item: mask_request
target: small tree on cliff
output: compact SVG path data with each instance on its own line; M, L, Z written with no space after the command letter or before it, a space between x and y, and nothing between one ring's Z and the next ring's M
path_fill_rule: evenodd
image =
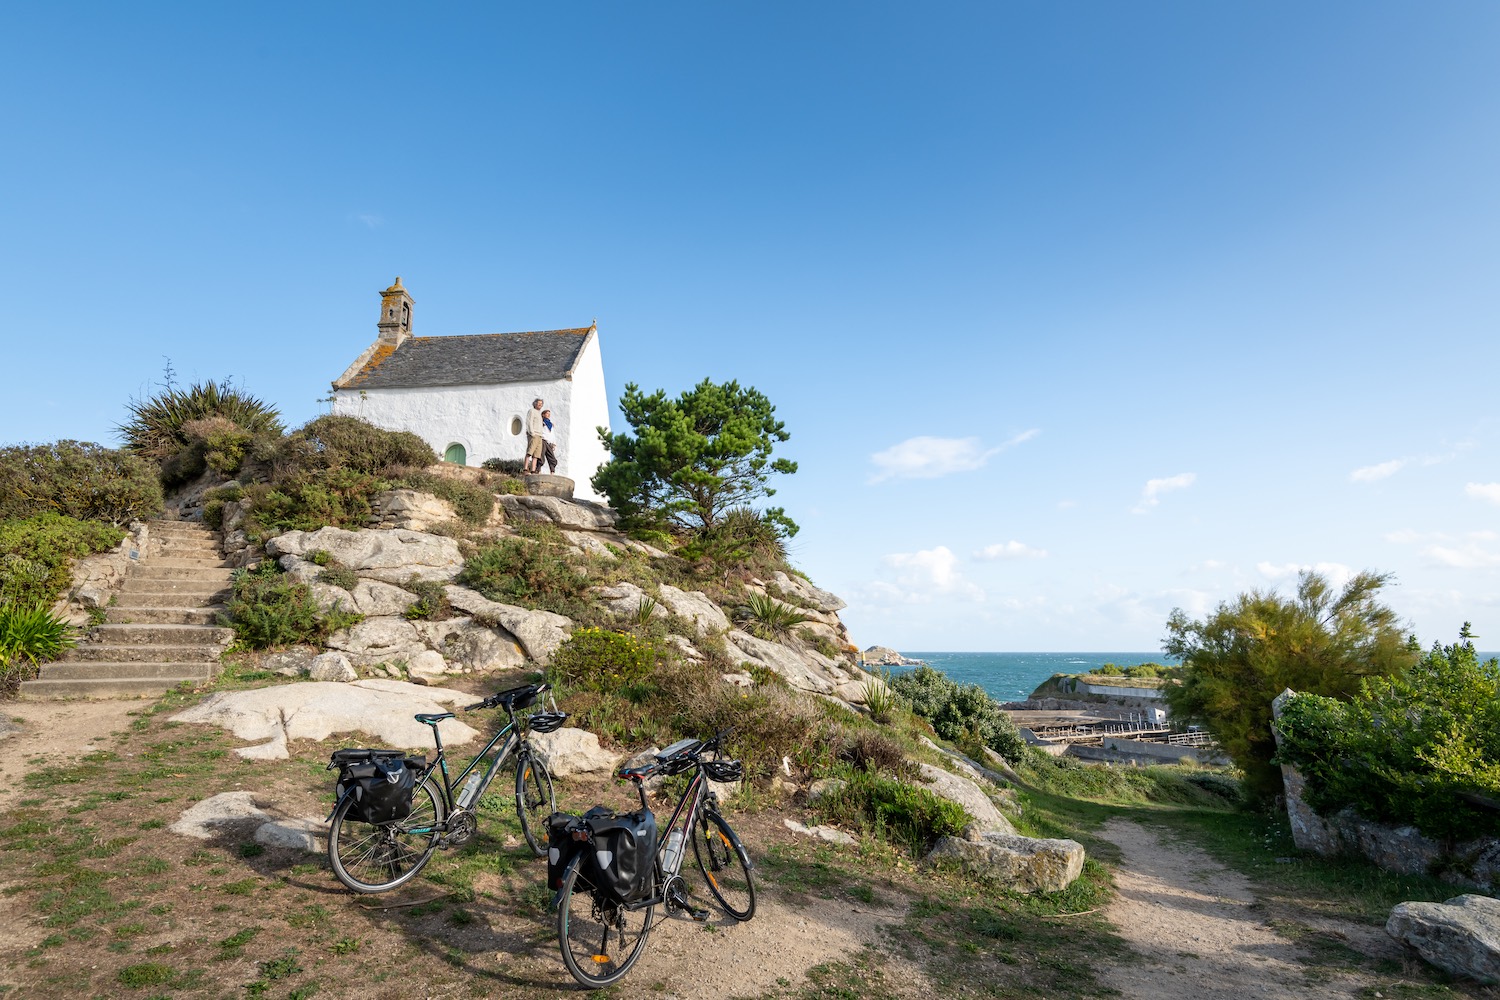
M776 493L768 484L771 473L795 474L796 463L771 457L774 444L788 440L790 435L774 416L774 407L762 393L733 381L720 385L706 379L673 401L661 390L645 396L634 383L628 384L619 405L632 431L613 435L601 427L599 435L613 457L591 480L595 489L609 497L612 505L631 521L649 524L666 524L701 533L713 532L728 511ZM791 536L797 529L780 508L767 509L763 517Z
M1376 600L1390 575L1360 572L1337 594L1324 576L1306 570L1300 574L1295 598L1254 590L1220 606L1202 622L1191 620L1178 608L1170 616L1164 651L1183 660L1183 683L1168 687L1166 695L1175 720L1203 724L1245 774L1249 791L1264 800L1279 792L1279 773L1271 762L1275 749L1271 727L1271 701L1284 689L1345 699L1358 691L1363 678L1394 674L1412 664L1420 653L1404 637L1394 613Z

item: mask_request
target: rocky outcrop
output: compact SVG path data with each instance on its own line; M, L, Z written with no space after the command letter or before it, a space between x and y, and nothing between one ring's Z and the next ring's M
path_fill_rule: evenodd
M518 668L524 664L526 657L520 645L507 632L480 624L469 618L457 618L436 622L421 621L413 623L415 631L430 650L438 651L445 657L472 671L486 671Z
M313 552L326 551L332 559L360 576L398 585L414 577L426 581L449 581L464 566L457 542L451 538L402 529L383 531L351 531L329 526L312 532L291 531L266 541L266 553L276 558L291 555L306 559Z
M546 765L549 772L555 779L580 774L611 771L620 756L601 749L596 734L575 728L562 728L550 733L534 733L529 737L533 748Z
M661 602L671 613L693 620L700 635L727 630L730 626L728 618L718 606L700 591L685 591L663 583L659 588L661 595Z
M645 606L651 605L651 617L666 617L670 612L661 603L636 584L627 581L623 581L606 587L596 588L593 592L595 596L612 614L634 620Z
M1443 903L1421 902L1403 902L1393 909L1386 925L1387 932L1393 937L1416 949L1425 960L1453 976L1470 978L1489 983L1500 981L1500 901L1490 897L1470 894L1452 898Z
M429 493L407 489L385 491L375 496L372 503L372 514L367 523L371 528L406 529L421 532L429 531L434 526L455 520L457 516L450 503Z
M614 530L619 518L608 506L581 500L566 500L549 496L521 496L503 495L498 498L508 522L552 524L560 528L588 531Z
M1080 875L1085 858L1084 848L1075 841L1058 839L1035 839L999 832L986 832L971 840L948 837L942 837L925 859L927 863L956 862L981 880L1023 893L1055 892L1066 888Z
M71 590L54 606L53 613L75 625L82 625L89 621L89 610L107 607L112 598L120 589L132 567L146 550L151 540L149 527L145 522L132 522L123 540L111 550L77 559L71 566Z
M969 832L969 838L992 832L1015 834L1015 828L993 803L980 785L973 780L947 771L927 763L920 763L919 768L920 779L924 787L935 795L962 806L974 820Z
M791 602L802 607L826 613L834 613L847 607L847 603L832 593L815 586L805 579L778 571L772 577L772 581Z
M494 622L514 638L527 657L543 666L548 665L552 656L572 631L573 622L565 616L543 610L529 609L488 600L476 592L462 587L449 585L445 590L452 606L473 616Z
M347 656L338 652L328 652L315 657L308 665L307 674L310 680L345 683L357 680L359 675Z
M866 648L863 653L864 663L868 666L915 666L924 665L923 661L908 658L891 648L877 645L873 645Z

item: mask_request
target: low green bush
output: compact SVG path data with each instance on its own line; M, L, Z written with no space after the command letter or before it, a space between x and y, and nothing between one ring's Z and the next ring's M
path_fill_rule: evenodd
M492 458L484 461L481 466L485 470L497 472L510 477L518 477L522 475L524 468L524 462L519 459L506 459Z
M465 480L423 473L411 473L393 482L393 486L400 486L432 494L450 503L458 517L467 524L478 526L487 523L494 509L495 495L491 488Z
M67 590L71 582L71 564L74 559L111 549L125 537L125 531L110 524L81 520L54 513L44 513L28 518L0 522L0 603L27 605L38 604L50 605Z
M458 582L477 591L489 599L505 603L524 603L530 606L567 614L574 610L590 581L573 566L560 546L519 539L503 539L497 543L483 547L466 562L458 577Z
M162 462L191 444L187 427L201 421L220 420L239 429L248 445L250 435L280 436L283 428L275 408L239 389L227 379L220 382L196 383L183 389L169 387L156 395L143 400L132 400L129 405L130 419L118 428L133 453ZM199 423L196 428L200 441L205 441L216 429L221 435L216 447L222 448L233 433L225 433L221 424L207 425Z
M726 684L702 665L688 668L699 672L702 682L684 690L673 690L663 707L675 704L674 725L683 736L705 738L724 730L731 730L726 751L743 761L746 775L754 780L767 780L781 767L784 756L801 761L816 752L821 720L815 709L789 688L777 685L758 685L748 690Z
M226 617L241 644L253 648L264 648L302 643L320 643L335 631L348 627L362 620L364 616L338 608L325 612L320 609L308 586L280 572L274 563L267 561L257 570L236 572L233 584L233 595L226 609Z
M204 491L202 503L202 515L204 524L216 530L222 529L223 524L224 508L226 504L239 501L244 495L244 489L237 484Z
M314 419L289 436L280 461L304 469L350 469L375 477L388 477L402 471L423 468L437 462L438 457L429 445L414 433L387 431L355 417L326 415Z
M958 836L973 819L962 807L927 790L868 770L853 770L844 777L844 785L819 797L812 808L821 819L858 829L877 838L904 847L912 857L919 858L929 852L940 837Z
M327 566L320 571L317 578L319 582L351 591L358 585L359 577L350 569L342 565L334 564Z
M1282 738L1276 761L1296 767L1306 780L1307 802L1325 816L1348 806L1369 819L1400 825L1411 824L1431 837L1463 839L1500 834L1500 810L1492 805L1500 799L1500 662L1478 660L1466 623L1457 643L1447 646L1436 644L1415 665L1390 678L1368 678L1350 702L1302 693L1288 700L1276 725Z
M416 596L416 600L405 610L404 615L407 619L442 620L452 616L452 607L443 583L438 581L425 581L414 575L402 587Z
M0 696L14 697L21 681L31 676L39 663L54 659L76 644L76 631L65 621L55 616L43 605L0 604Z
M628 696L632 689L637 689L652 676L662 657L662 651L652 643L642 641L634 634L598 628L582 628L575 631L552 656L549 669L569 685L599 692L619 692Z
M58 514L84 521L97 521L120 526L161 513L164 504L155 467L133 454L92 443L64 440L49 444L0 447L0 520L27 519L43 513Z
M908 703L916 714L928 720L938 735L955 743L986 746L1011 762L1021 759L1027 750L1026 744L1009 718L994 700L977 684L959 685L941 672L925 665L893 677L890 683L895 693Z
M245 494L252 498L253 505L244 525L252 539L259 540L293 530L312 531L322 527L363 528L371 516L373 496L386 488L387 483L367 473L352 469L340 468L284 480L273 485L258 484L247 489Z

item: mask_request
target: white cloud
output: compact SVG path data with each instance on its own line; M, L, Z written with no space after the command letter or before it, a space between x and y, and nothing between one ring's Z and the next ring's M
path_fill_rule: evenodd
M1339 590L1356 575L1353 569L1343 564L1328 562L1322 562L1310 565L1294 563L1278 564L1263 561L1256 564L1256 569L1268 579L1279 580L1290 578L1305 570L1311 570L1327 578L1332 587Z
M351 220L361 223L368 229L373 230L383 225L385 220L380 215L372 213L364 212L351 215Z
M1476 499L1480 499L1491 503L1500 504L1500 483L1490 483L1486 484L1470 483L1465 486L1465 495Z
M1035 548L1018 541L1012 540L1007 542L992 544L974 552L973 557L980 560L1006 560L1036 558L1047 558L1048 552L1044 549Z
M1407 464L1406 459L1396 459L1374 465L1358 468L1350 473L1350 480L1354 482L1375 482L1389 477L1393 475Z
M937 478L956 473L976 470L984 466L990 458L1010 448L1030 440L1041 432L1030 428L997 446L985 448L978 437L944 438L921 436L911 438L870 456L878 470L868 481L872 484L893 478L916 479Z
M1386 533L1383 537L1387 542L1404 545L1413 544L1429 536L1408 528Z
M1183 473L1171 477L1148 480L1143 489L1141 498L1136 507L1132 509L1132 513L1145 513L1160 503L1160 496L1166 493L1190 487L1196 482L1196 473Z
M1458 547L1433 545L1424 549L1422 554L1440 565L1462 569L1487 568L1500 566L1500 553L1487 550L1476 543L1471 543Z
M963 578L958 569L958 557L944 545L932 549L909 553L895 553L884 556L881 562L896 571L894 584L882 581L878 588L885 597L904 603L927 603L939 596L960 598L982 602L985 598L984 590Z

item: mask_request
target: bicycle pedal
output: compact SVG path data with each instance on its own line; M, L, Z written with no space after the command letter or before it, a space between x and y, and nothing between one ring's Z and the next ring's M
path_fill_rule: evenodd
M688 909L688 915L691 920L698 923L706 923L710 916L710 912L706 909Z

